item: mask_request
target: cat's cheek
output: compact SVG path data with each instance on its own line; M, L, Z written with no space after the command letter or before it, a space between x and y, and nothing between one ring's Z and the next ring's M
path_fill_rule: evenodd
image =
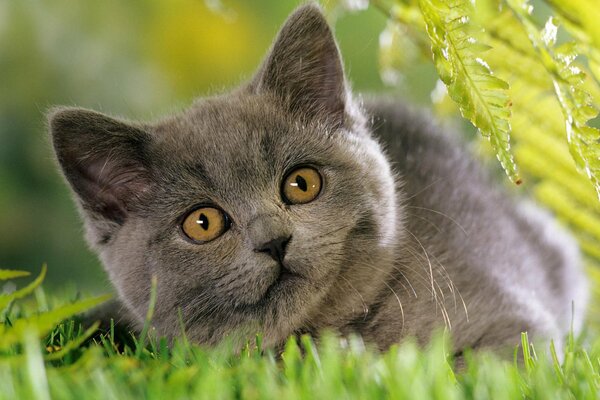
M138 323L144 320L145 309L147 309L148 299L151 283L151 275L145 267L136 263L135 261L144 259L130 254L123 257L124 252L117 249L106 249L98 254L117 292L119 297L130 313L136 318ZM131 260L126 259L131 256Z

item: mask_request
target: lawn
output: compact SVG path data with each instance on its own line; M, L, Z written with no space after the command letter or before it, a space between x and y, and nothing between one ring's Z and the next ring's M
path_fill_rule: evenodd
M589 333L566 341L563 361L559 361L552 345L542 349L529 344L526 333L522 335L522 347L514 350L524 353L524 361L502 360L490 353L465 354L465 368L456 369L448 351L447 338L442 332L425 350L408 341L383 353L371 349L358 338L342 339L326 333L317 344L310 337L290 338L282 355L260 349L260 337L240 353L228 350L227 345L209 350L189 343L183 338L172 346L153 335L150 328L148 334L132 337L129 345L118 344L113 330L91 339L94 328L83 330L72 316L104 300L106 296L81 298L75 294L47 295L40 286L45 274L44 268L39 277L10 294L0 294L1 323L0 328L0 399L155 398L160 399L195 398L291 399L302 398L332 399L345 398L368 399L374 398L501 399L598 398L600 385L600 342ZM0 281L17 282L18 272L0 270Z

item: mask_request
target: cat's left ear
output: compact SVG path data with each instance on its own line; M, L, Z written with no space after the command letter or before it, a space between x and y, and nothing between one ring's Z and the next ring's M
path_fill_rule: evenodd
M344 124L346 101L346 87L342 62L337 45L330 28L319 7L313 3L298 8L288 19L280 31L271 50L259 71L251 84L251 88L258 92L263 91L270 91L280 97L291 112L306 117L321 117L338 127Z
M76 194L89 222L99 230L110 225L116 227L123 224L128 215L137 208L150 186L149 170L146 152L151 137L140 126L110 117L94 111L74 108L60 108L51 111L48 116L49 128L57 158L67 180Z

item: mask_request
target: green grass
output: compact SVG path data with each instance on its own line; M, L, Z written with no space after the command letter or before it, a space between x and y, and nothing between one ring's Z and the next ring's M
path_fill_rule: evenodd
M47 297L39 285L28 299L16 301L13 294L0 295L0 301L10 300L10 304L2 311L0 329L0 399L137 398L175 399L179 398L292 399L308 398L327 399L352 398L361 399L398 398L417 399L424 398L447 399L571 398L576 399L597 398L600 394L600 340L594 340L587 334L587 341L570 338L564 348L564 361L560 362L552 348L545 349L535 348L528 342L526 334L522 336L523 347L517 350L524 355L524 361L502 360L492 354L485 352L465 354L465 367L457 371L449 354L448 338L441 334L424 350L409 341L382 353L366 347L359 338L341 339L332 335L324 335L317 345L309 336L289 340L282 354L260 349L260 338L241 352L231 352L225 345L215 349L206 349L189 343L183 338L172 346L154 336L150 328L145 341L135 337L129 346L117 346L113 330L91 341L95 326L86 331L71 317L48 328L48 322L98 302L103 298L81 300L73 296Z

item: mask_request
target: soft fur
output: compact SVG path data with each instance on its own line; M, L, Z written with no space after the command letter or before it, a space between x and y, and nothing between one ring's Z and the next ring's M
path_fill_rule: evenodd
M159 333L172 338L182 333L177 315L182 316L188 338L198 343L215 344L227 336L243 339L261 331L267 345L278 345L293 333L317 333L324 328L360 335L383 349L409 335L425 342L436 327L447 326L452 332L457 350L467 347L501 347L518 343L520 331L558 339L568 331L572 318L576 329L580 324L587 295L575 242L543 212L514 199L491 181L458 141L429 123L426 116L409 111L396 101L373 100L359 106L350 95L334 38L317 5L305 5L293 13L283 27L262 67L250 83L228 94L199 100L182 113L151 124L132 123L83 109L59 108L50 112L49 123L57 158L81 208L90 245L97 251L132 324L140 326L148 306L151 276L158 279L158 299L153 322ZM232 227L216 240L201 245L184 240L180 226L183 217L197 204L215 204L232 216ZM300 205L286 205L281 198L281 185L287 171L298 165L314 165L324 178L323 189L315 201ZM291 237L282 265L257 249L267 241L282 236ZM278 282L282 267L298 275Z

